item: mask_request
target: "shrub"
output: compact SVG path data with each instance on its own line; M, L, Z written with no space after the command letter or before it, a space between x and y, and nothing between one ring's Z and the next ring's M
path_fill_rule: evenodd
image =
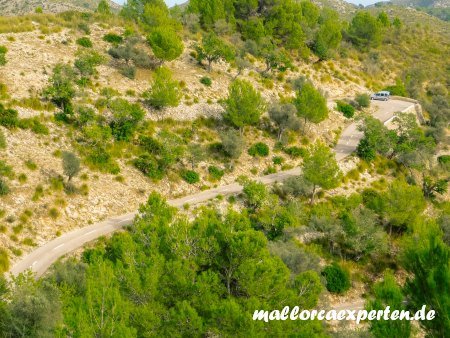
M168 27L156 27L149 35L147 40L155 56L155 57L159 59L161 64L165 61L172 61L179 57L182 54L184 47L182 40L174 30L168 29Z
M87 48L92 48L93 46L93 44L91 40L87 37L84 37L77 39L76 43L81 46Z
M205 76L200 79L200 83L204 84L205 86L210 87L212 85L212 81L211 78L210 78L206 76Z
M9 188L6 182L0 177L0 196L4 196L8 194L9 192Z
M310 196L313 191L313 184L308 181L302 176L293 176L295 177L290 177L285 180L279 190L281 196L285 197L290 195L295 197L304 196Z
M8 254L5 249L1 248L0 249L0 275L4 273L9 270L10 264Z
M56 219L59 218L60 214L60 212L55 208L51 208L49 211L49 215L52 219Z
M27 118L19 120L18 126L22 129L29 129L33 131L33 132L37 134L48 135L49 131L48 127L41 123L37 117L33 117L35 118Z
M16 110L10 109L6 109L1 103L0 105L0 125L10 129L17 127L19 123L18 113Z
M126 65L126 66L121 67L119 71L121 75L122 75L130 79L135 79L136 73L136 67L130 65Z
M6 140L6 138L2 130L0 128L0 149L5 149L7 145Z
M370 106L370 97L368 94L362 93L364 94L360 94L356 95L355 100L360 108L366 108Z
M78 157L73 153L64 151L62 154L62 159L63 171L66 176L68 176L68 181L71 181L73 177L77 175L79 173L80 169L80 161Z
M342 101L337 101L337 110L343 113L344 116L348 118L352 118L353 117L355 112L355 108L351 105Z
M0 83L0 100L8 99L9 97L8 93L8 89L6 85L4 83Z
M295 146L291 146L293 147L286 148L284 149L285 153L294 158L304 157L307 155L307 151L306 149Z
M104 34L103 39L106 43L107 42L117 45L122 43L123 42L123 38L121 36L114 33L109 33L105 35Z
M133 104L123 99L116 99L109 103L109 108L113 115L113 118L110 123L111 132L115 139L119 141L128 141L132 138L137 127L140 122L144 118L145 114L140 105L136 103Z
M376 157L376 152L375 148L371 146L370 142L366 139L368 138L365 138L361 139L357 147L357 156L366 161L369 162L373 161Z
M186 181L187 183L192 184L198 183L200 180L199 174L194 171L190 170L186 170L181 173L181 175L182 179Z
M408 96L407 93L404 83L400 80L397 80L395 85L392 85L384 88L384 90L389 91L391 95L400 96L404 96L404 97Z
M254 157L267 157L269 154L269 148L265 143L259 142L250 147L248 151L248 154Z
M0 46L0 66L2 66L6 65L7 61L6 58L7 48L4 46Z
M224 171L223 170L219 168L214 166L210 166L208 169L208 171L210 175L213 180L219 180L223 177L224 173Z
M146 102L151 106L157 109L161 109L168 106L174 107L178 106L180 99L180 94L179 85L177 81L172 80L172 74L169 68L164 67L160 67L155 73L155 78L152 85L151 89L145 94Z
M284 158L280 156L274 156L272 160L274 165L282 165L284 161Z
M245 142L244 138L236 131L230 129L220 135L221 139L222 149L226 155L232 158L239 158L242 152Z
M27 177L26 174L22 173L18 176L19 183L20 182L22 184L26 182L27 181Z
M349 273L341 267L336 263L332 263L334 264L328 266L322 271L322 275L326 278L326 286L327 290L333 293L342 293L348 290L351 285L350 280Z
M134 166L139 170L146 176L150 178L155 180L159 180L163 178L164 174L164 170L162 169L160 164L158 160L153 156L149 154L143 154L133 161Z

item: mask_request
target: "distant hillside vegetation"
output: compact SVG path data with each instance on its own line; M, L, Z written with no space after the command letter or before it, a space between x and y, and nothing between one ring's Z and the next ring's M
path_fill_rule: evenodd
M404 6L416 7L435 8L449 8L450 6L450 0L393 0L392 3L397 5Z
M38 7L42 8L43 12L50 13L58 13L70 10L87 11L92 11L96 9L100 1L101 0L0 0L0 15L6 16L27 14L35 12ZM108 1L113 11L114 10L119 10L120 6L112 1Z

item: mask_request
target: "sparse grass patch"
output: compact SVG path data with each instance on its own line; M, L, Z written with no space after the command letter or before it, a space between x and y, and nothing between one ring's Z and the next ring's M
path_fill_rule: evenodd
M32 197L32 201L36 202L42 198L44 194L44 190L42 185L38 185L35 189L35 191Z
M58 209L53 207L49 209L49 213L48 213L50 217L54 220L58 219L60 217L60 213Z
M27 182L27 178L28 179L26 174L22 173L18 175L18 180L20 184L23 184Z

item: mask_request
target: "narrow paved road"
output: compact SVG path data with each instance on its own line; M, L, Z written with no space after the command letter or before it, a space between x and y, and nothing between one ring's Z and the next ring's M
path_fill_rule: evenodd
M107 235L124 227L131 224L137 212L131 213L111 218L102 222L86 227L69 232L51 241L27 255L12 268L10 273L15 276L31 268L38 278L59 258L102 236ZM186 204L197 204L214 198L220 195L230 195L240 193L243 188L237 183L230 184L177 199L168 201L169 204L176 207L181 207ZM357 124L353 123L344 130L338 143L335 149L337 161L340 161L350 154L355 150L362 135L357 129ZM372 104L378 108L374 116L385 123L393 117L395 112L404 111L410 109L413 104L411 103L397 100L391 100L387 102L376 101ZM300 169L296 168L289 170L261 177L257 180L265 184L270 184L282 181L289 177L300 174Z

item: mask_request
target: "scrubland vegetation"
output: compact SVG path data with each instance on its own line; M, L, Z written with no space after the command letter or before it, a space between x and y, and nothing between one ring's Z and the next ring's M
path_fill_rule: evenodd
M0 82L0 202L9 198L41 168L31 159L24 161L24 173L8 161L8 136L24 131L35 134L44 145L60 141L53 132L56 128L64 133L64 148L52 153L60 171L32 188L30 199L35 204L54 192L59 193L43 209L50 222L59 220L72 197L89 195L88 176L111 175L125 186L124 167L143 177L157 190L161 182L174 182L194 191L206 190L236 178L243 187L242 194L224 199L222 195L210 204L177 212L161 195L153 192L130 227L85 249L79 258L67 258L55 264L45 276L36 281L30 273L9 281L0 278L0 335L5 337L92 336L142 337L265 336L330 336L330 327L318 321L257 323L250 318L255 309L280 309L287 305L310 309L323 306L328 296L365 295L367 308L405 308L415 311L425 304L438 312L435 320L415 326L408 322L373 322L364 326L363 333L376 337L408 337L423 333L431 337L444 337L449 330L450 240L448 185L449 176L448 121L450 113L448 60L449 52L448 24L415 11L416 22L396 7L379 7L359 11L346 20L337 12L304 0L248 1L191 0L187 6L168 9L162 0L132 0L116 16L103 0L95 13L36 14L19 17L0 17L0 32L13 44L14 33L40 31L42 39L66 29L73 36L59 46L75 48L74 60L49 67L45 87L26 98L17 98ZM28 225L38 208L9 215L0 204L0 234L6 248L0 248L0 272L7 272L24 247L34 247L37 230ZM425 123L420 126L414 114L397 113L391 129L371 116L369 90L383 90L418 100L424 111ZM206 105L218 107L220 115L177 121L165 117L168 110L199 103L173 65L182 61L197 73L195 81L205 92L218 85L222 97L205 99ZM356 121L363 135L354 155L354 168L345 171L336 161L332 149L344 125ZM122 91L99 84L106 68L134 84L143 73L149 75L146 89ZM325 89L331 77L357 88L356 95L338 98L331 110ZM251 178L297 167L302 168L302 174L269 187ZM9 48L0 44L0 71L9 63ZM20 117L21 107L44 113L31 117ZM336 122L327 134L318 132L332 117ZM102 28L101 42L90 32L93 26ZM299 71L303 64L320 74Z

